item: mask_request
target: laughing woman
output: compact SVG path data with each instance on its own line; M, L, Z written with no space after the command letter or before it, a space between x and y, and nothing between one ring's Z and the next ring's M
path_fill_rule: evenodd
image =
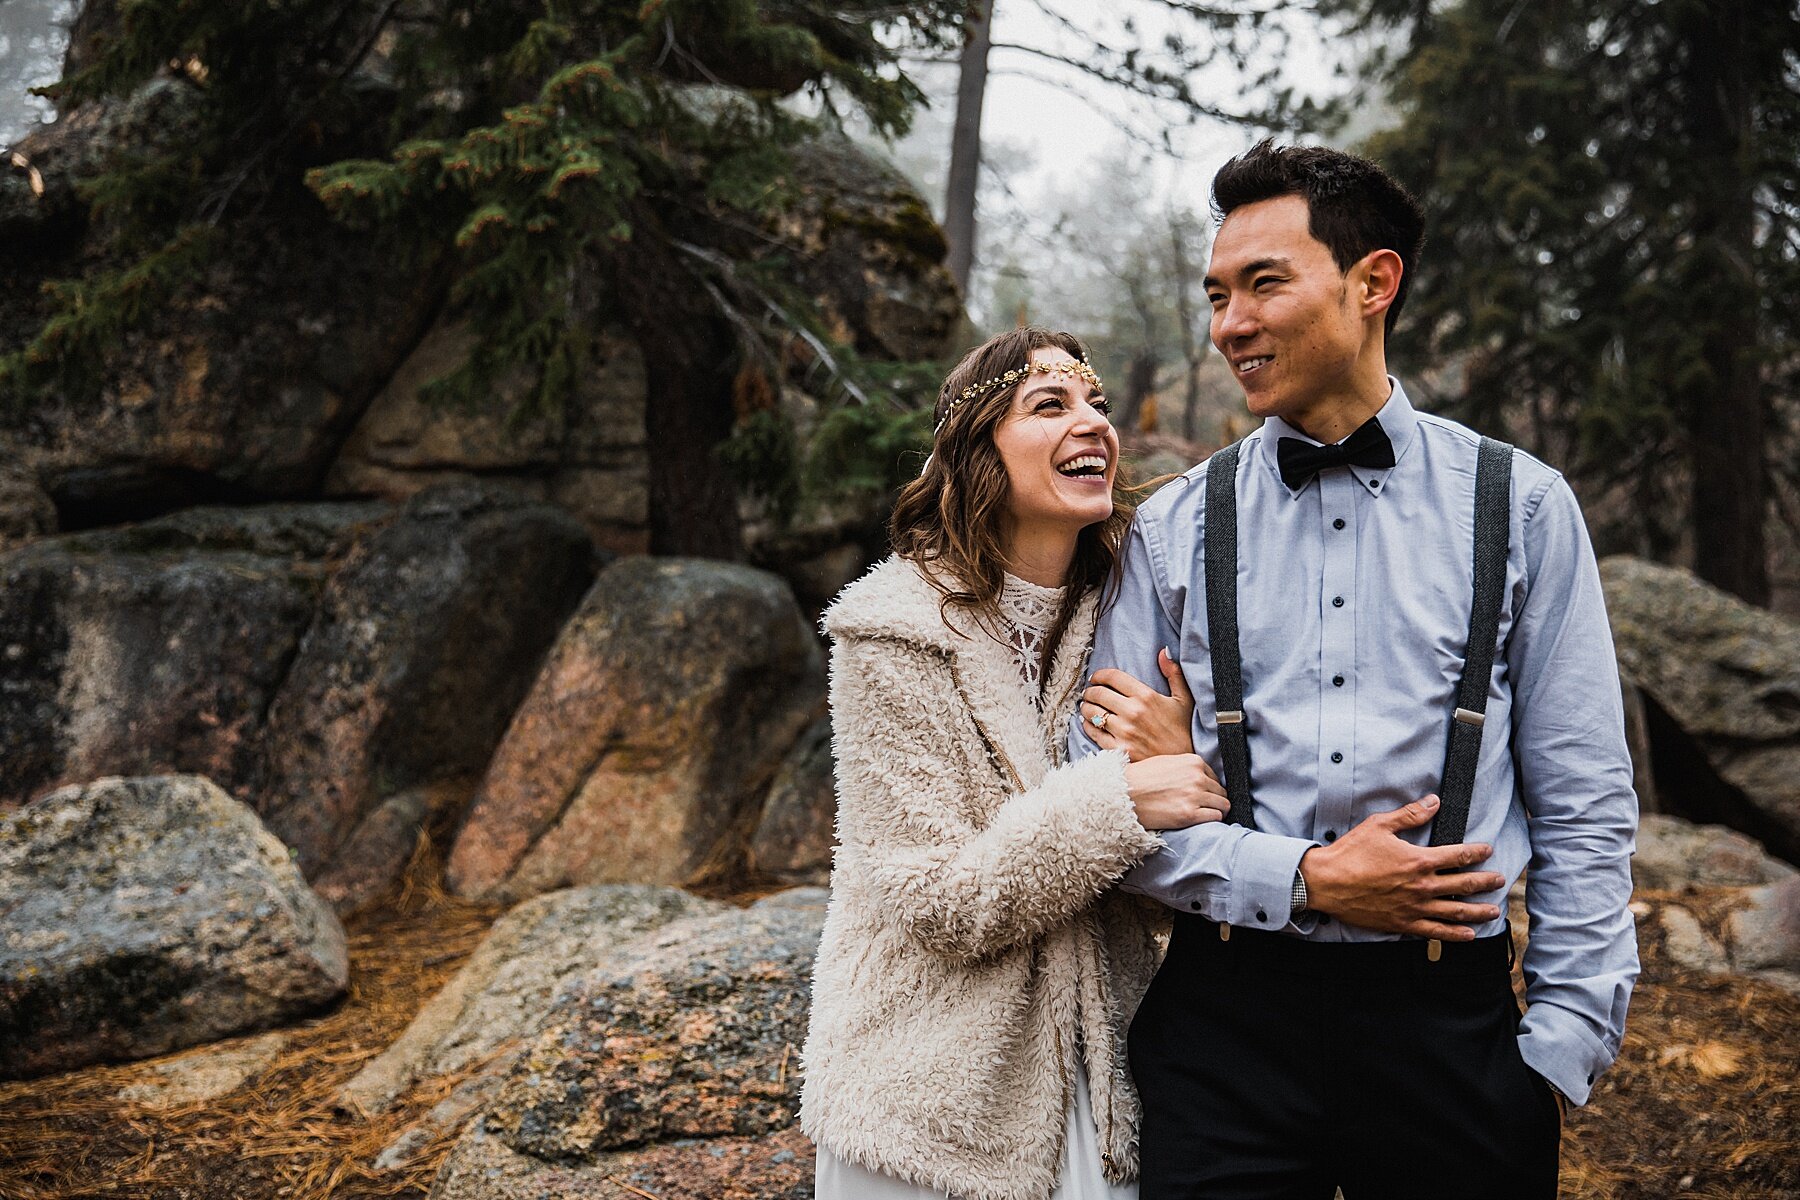
M817 1200L1117 1200L1135 1195L1137 1105L1121 1049L1123 1031L1157 963L1156 911L1108 886L1160 844L1154 832L1221 818L1223 790L1190 748L1187 704L1158 694L1136 736L1137 762L1117 750L1067 765L1060 750L1084 675L1096 611L1132 510L1113 499L1119 448L1100 383L1076 337L1030 327L1002 334L966 355L946 379L937 404L933 452L922 475L901 493L891 524L894 555L844 591L828 612L839 834L828 917L817 962L800 1120L819 1148Z

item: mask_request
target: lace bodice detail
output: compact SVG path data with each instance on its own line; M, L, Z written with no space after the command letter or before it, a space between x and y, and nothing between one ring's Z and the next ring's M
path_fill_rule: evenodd
M1008 642L1017 655L1022 679L1036 702L1042 704L1042 655L1044 643L1063 602L1066 588L1049 588L1040 586L1006 573L998 602L1004 631Z

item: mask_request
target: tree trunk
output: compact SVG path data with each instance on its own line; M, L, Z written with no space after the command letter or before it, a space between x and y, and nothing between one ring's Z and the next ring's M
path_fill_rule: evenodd
M1711 151L1693 165L1696 277L1690 294L1705 298L1702 358L1708 369L1683 389L1692 451L1692 515L1697 575L1753 604L1766 605L1769 595L1765 525L1769 505L1764 441L1768 407L1757 364L1758 294L1752 264L1755 253L1755 201L1742 161L1750 138L1753 106L1747 74L1744 15L1733 6L1708 7L1686 23L1689 49L1690 145Z
M1124 397L1112 416L1112 424L1121 431L1136 429L1145 399L1154 391L1158 364L1155 350L1149 346L1140 346L1127 363Z
M1138 324L1139 341L1127 363L1124 396L1112 413L1111 423L1121 431L1137 428L1144 402L1155 391L1159 362L1156 316L1144 272L1131 272L1122 276L1130 303Z
M960 70L943 228L948 246L948 265L962 294L967 297L976 236L976 200L980 170L981 149L980 132L991 41L992 0L971 0L965 20L966 37L960 58Z
M689 269L648 227L643 227L618 259L617 288L625 322L642 352L646 373L646 418L650 547L652 554L693 556L739 561L745 558L735 481L715 452L734 427L731 381L735 346L728 323L708 303Z
M1181 434L1188 441L1198 441L1199 373L1203 355L1196 333L1190 283L1192 268L1187 241L1186 216L1172 215L1169 223L1171 242L1171 265L1175 273L1177 312L1181 350L1185 364L1185 382Z

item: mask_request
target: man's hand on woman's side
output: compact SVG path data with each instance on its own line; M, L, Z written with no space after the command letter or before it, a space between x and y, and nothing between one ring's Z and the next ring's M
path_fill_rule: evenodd
M1399 831L1426 825L1437 812L1438 797L1430 796L1397 809L1368 817L1330 845L1307 850L1300 860L1300 872L1305 882L1309 908L1364 928L1447 941L1467 941L1475 936L1473 927L1498 918L1499 910L1495 905L1465 902L1460 897L1504 888L1506 879L1497 873L1466 871L1491 857L1492 846L1477 843L1438 847L1418 847L1397 836Z
M1463 901L1463 896L1497 890L1506 884L1498 873L1468 871L1491 857L1493 847L1483 844L1419 848L1397 836L1400 831L1428 824L1437 811L1438 797L1431 796L1393 811L1369 817L1329 846L1309 849L1300 862L1310 909L1368 929L1453 941L1472 940L1475 926L1498 918L1496 906ZM1123 748L1128 754L1127 780L1141 825L1150 830L1175 829L1222 819L1230 804L1212 768L1192 753L1191 725L1194 702L1179 665L1165 647L1157 660L1170 692L1167 696L1123 671L1108 668L1095 673L1082 697L1081 715L1094 742L1104 749Z
M1192 754L1193 748L1191 725L1194 701L1180 667L1166 648L1158 652L1158 664L1169 690L1167 696L1123 671L1109 668L1095 672L1082 696L1080 712L1092 740L1103 749L1123 748L1132 760L1139 761L1159 755Z

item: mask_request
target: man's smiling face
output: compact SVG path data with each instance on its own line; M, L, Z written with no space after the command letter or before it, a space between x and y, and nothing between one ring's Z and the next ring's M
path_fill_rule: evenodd
M1341 271L1327 246L1311 234L1307 201L1289 194L1242 206L1226 217L1215 238L1205 284L1212 309L1210 336L1244 389L1249 409L1257 417L1279 416L1304 429L1307 416L1353 386L1353 371L1369 333L1350 284L1356 269Z

